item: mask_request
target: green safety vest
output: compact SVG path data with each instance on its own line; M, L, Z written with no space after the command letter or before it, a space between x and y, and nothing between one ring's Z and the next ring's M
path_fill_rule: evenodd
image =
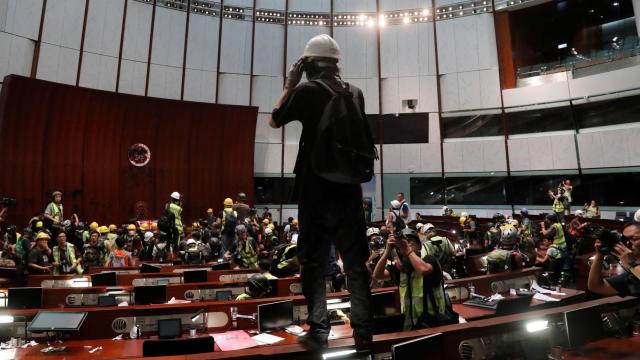
M295 256L293 257L288 259L286 258L282 259L277 265L278 270L279 269L283 269L287 267L289 265L294 262L295 258ZM286 246L283 252L282 251L283 258L291 248L297 247L297 244L291 244L287 246Z
M67 249L66 253L68 257L69 262L69 266L70 265L75 262L76 262L75 251L74 245L70 243L66 243ZM60 263L60 251L59 246L54 246L53 250L52 251L54 262L59 263ZM83 269L82 267L79 263L76 268L78 270L76 270L78 274L83 274Z
M423 277L415 272L411 272L411 289L408 288L409 280L407 274L403 272L400 275L399 292L401 301L401 313L405 314L404 331L411 330L424 311L424 300ZM438 287L431 290L434 297L436 305L439 309L433 309L431 301L426 301L428 314L435 317L436 311L444 315L446 303L442 287Z
M266 272L262 274L268 279L266 280L277 280L278 278L270 273L271 272Z
M248 268L253 269L257 269L257 255L255 249L251 246L250 242L250 238L246 238L248 239L244 241L244 246L239 247L239 258L246 264Z
M562 202L560 202L556 197L555 199L552 206L552 210L556 213L560 213L564 212L565 208Z
M566 243L563 229L561 224L559 223L555 223L551 226L556 229L555 234L555 236L552 243L553 245L559 248L566 249Z
M23 256L24 252L24 250L22 246L22 238L21 234L17 233L16 234L16 239L17 237L15 250L17 258L21 258Z
M585 216L588 218L592 218L596 216L597 214L597 207L594 207L590 206L586 208L586 212Z
M249 295L250 294L244 293L236 297L235 301L245 300L249 300L253 298Z
M170 202L169 207L169 211L174 214L175 218L175 226L178 233L181 237L183 234L183 228L181 216L182 208L178 205Z
M53 218L58 221L62 221L62 206L59 207L58 205L53 202L51 204L52 212L51 214L52 218Z

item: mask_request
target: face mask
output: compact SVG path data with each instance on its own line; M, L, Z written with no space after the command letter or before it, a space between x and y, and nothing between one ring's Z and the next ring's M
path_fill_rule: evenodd
M131 236L135 235L136 232L134 230L130 230L129 232L128 230L128 234Z

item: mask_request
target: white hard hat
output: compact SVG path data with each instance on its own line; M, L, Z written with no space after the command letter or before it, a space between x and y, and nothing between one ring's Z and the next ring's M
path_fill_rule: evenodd
M583 217L584 215L584 211L582 210L576 210L575 215L577 217Z
M180 200L181 195L177 192L172 192L170 196L171 198L176 200Z
M448 207L447 206L443 206L442 211L443 209L443 211L448 209Z
M638 222L640 222L640 209L636 211L634 216L634 220Z
M468 217L468 213L466 212L461 212L461 217L466 217L464 218Z
M415 226L418 230L424 226L425 225L421 223L417 223Z
M427 231L431 229L433 229L436 227L432 224L430 223L426 223L428 224L425 224L423 228L425 232L426 231Z
M323 57L336 59L340 60L340 50L339 46L335 40L326 34L322 34L314 37L308 41L304 49L303 53L303 57Z
M193 239L188 239L186 243L187 245L196 244L196 241Z
M149 231L144 234L144 241L147 242L154 236L153 232L149 232Z
M393 209L399 209L401 204L400 203L398 200L392 200L390 203Z
M269 236L272 235L273 231L270 229L272 228L266 227L264 230L265 235Z
M366 234L367 237L374 235L378 235L379 233L379 229L374 227L372 227L367 229Z

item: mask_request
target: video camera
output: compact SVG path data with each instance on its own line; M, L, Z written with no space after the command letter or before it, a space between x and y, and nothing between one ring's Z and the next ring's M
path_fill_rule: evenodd
M599 239L601 242L600 253L607 255L611 253L617 243L621 243L626 245L625 237L619 232L606 229L600 225L594 224L590 224L585 227L584 234L588 237L594 239Z

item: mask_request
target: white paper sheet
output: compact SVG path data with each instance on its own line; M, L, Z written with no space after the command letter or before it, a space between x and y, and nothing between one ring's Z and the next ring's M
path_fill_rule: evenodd
M283 340L284 340L284 338L278 337L270 334L264 333L260 334L252 337L254 340L262 344L274 344Z

